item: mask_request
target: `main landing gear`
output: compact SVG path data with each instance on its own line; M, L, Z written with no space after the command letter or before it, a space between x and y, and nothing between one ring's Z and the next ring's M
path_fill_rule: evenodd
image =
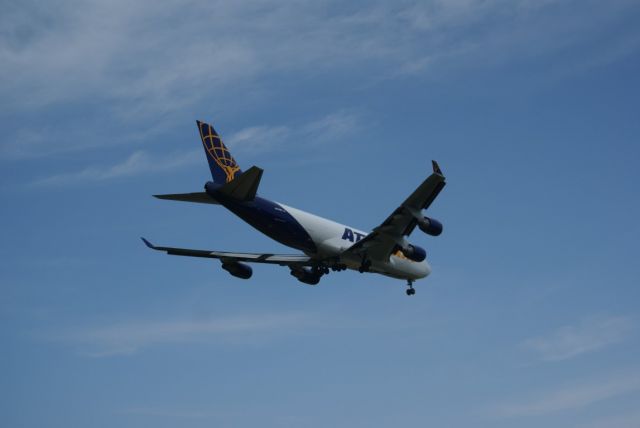
M411 296L415 294L415 290L413 287L413 281L408 279L407 284L409 288L406 291L407 296Z
M342 271L347 269L347 266L343 264L335 264L331 266L331 270L336 271Z
M370 269L372 263L371 260L367 259L366 254L364 254L362 258L361 264L358 270L361 273L368 272Z

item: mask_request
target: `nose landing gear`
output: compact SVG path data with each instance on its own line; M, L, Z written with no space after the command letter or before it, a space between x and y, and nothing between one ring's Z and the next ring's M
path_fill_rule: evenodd
M412 280L408 280L407 282L408 288L406 291L407 296L411 296L415 294L415 290L413 287L413 282Z

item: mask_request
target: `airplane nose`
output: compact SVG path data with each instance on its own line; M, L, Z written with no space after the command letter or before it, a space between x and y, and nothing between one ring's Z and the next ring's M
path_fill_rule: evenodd
M427 277L432 271L432 269L429 263L426 260L422 263L424 263L424 277Z

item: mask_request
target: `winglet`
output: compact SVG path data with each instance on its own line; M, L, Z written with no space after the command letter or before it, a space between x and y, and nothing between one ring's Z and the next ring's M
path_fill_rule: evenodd
M432 160L433 172L442 176L443 176L443 174L438 164L435 160Z
M143 237L141 237L142 240L147 247L153 249L158 249L146 239Z

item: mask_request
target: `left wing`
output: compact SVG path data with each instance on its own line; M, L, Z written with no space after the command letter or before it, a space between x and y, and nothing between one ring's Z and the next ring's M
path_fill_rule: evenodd
M257 263L276 264L284 266L310 266L314 265L311 258L303 254L295 255L262 254L252 253L241 253L223 252L180 248L156 246L152 244L144 238L141 238L147 247L160 251L164 251L170 255L174 255L209 258L219 259L224 262L244 262Z
M397 246L402 243L404 237L410 235L418 223L418 220L423 218L421 211L428 208L445 186L445 178L437 163L432 160L433 172L379 227L374 228L370 234L346 250L344 255L353 255L361 257L365 255L369 259L381 261L386 261Z

